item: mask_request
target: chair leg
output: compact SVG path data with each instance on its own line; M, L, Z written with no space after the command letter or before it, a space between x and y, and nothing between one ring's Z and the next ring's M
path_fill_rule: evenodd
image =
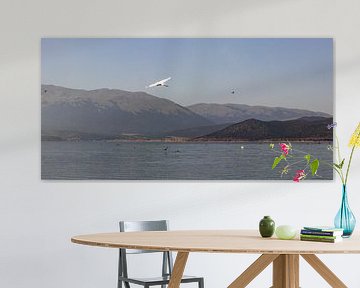
M200 288L204 288L204 279L200 279L198 283L198 287Z

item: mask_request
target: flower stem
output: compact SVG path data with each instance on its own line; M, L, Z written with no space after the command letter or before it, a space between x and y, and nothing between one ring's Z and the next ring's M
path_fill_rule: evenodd
M337 135L335 135L337 144L336 147L337 145L336 149L338 153L338 164L339 166L342 161L340 152L340 148L339 141ZM342 167L341 168L337 170L343 184L345 184L343 172ZM334 169L336 170L335 167Z
M344 186L345 183L344 180L342 173L340 173L341 170L336 168L336 167L332 165L326 161L320 161L321 164L322 162L334 169L338 174Z
M356 145L357 142L360 136L360 132L359 132L356 137L352 150L350 156L348 164L347 169L345 180L345 185L347 184L349 171L352 160L353 155Z
M348 165L347 168L345 180L344 184L346 185L347 184L349 171L352 160L353 154L356 146L354 145L351 152Z

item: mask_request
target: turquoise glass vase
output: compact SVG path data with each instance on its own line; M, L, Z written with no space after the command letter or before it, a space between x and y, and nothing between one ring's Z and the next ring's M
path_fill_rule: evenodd
M351 210L348 203L347 190L347 189L346 185L343 185L342 190L342 199L341 206L335 218L334 223L335 227L337 228L341 228L344 230L343 233L343 237L347 238L351 236L354 230L356 224L356 220L354 215Z

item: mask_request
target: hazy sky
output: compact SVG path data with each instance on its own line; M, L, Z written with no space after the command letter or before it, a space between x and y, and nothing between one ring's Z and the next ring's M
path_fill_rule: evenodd
M156 39L126 38L112 39L100 38L94 39L48 38L42 40L41 50L42 60L42 83L85 89L111 88L132 91L145 91L153 95L169 99L183 105L189 105L197 103L233 103L300 108L333 113L333 40L328 38L315 38L303 39L289 38L271 39L249 38L216 39L194 38L186 39L164 38ZM168 82L169 88L159 87L145 89L145 86L170 76L173 78Z

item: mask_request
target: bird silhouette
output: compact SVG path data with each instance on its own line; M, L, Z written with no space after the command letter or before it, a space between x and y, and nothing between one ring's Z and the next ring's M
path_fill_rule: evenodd
M147 86L146 88L157 87L161 86L166 87L168 87L168 85L164 84L172 78L170 77L167 78L154 83Z

